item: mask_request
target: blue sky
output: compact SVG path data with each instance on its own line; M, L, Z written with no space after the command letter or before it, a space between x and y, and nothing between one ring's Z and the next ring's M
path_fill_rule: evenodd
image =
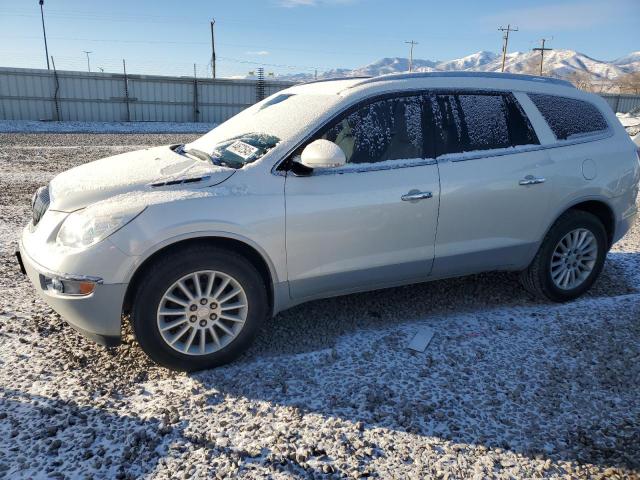
M55 57L57 69L86 69L85 50L91 51L92 70L101 67L108 71L120 71L122 58L126 58L129 72L191 75L196 62L198 75L207 75L210 52L209 18L216 18L217 71L219 76L242 75L264 63L266 72L285 73L322 71L337 67L351 68L363 65L384 57L408 56L408 46L403 42L412 39L419 42L414 51L415 58L447 60L483 50L501 51L501 34L496 27L510 23L520 28L511 37L509 51L527 51L536 45L540 37L552 37L551 47L576 50L598 59L613 59L640 49L640 0L501 0L463 1L299 0L204 1L132 0L81 1L77 0L45 0L45 16L50 55ZM0 0L0 66L46 67L38 0Z

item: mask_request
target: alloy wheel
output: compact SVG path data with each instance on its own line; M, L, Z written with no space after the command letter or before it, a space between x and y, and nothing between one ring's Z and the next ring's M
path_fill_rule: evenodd
M598 244L595 236L590 230L583 228L578 228L567 233L558 243L553 252L550 265L550 270L552 279L555 286L563 290L570 290L579 286L589 277L595 266L598 254Z
M247 318L248 302L244 289L236 279L223 272L207 270L191 273L182 277L168 288L162 297L157 312L157 325L162 338L169 347L183 354L192 355L206 355L218 351L233 341L241 331Z

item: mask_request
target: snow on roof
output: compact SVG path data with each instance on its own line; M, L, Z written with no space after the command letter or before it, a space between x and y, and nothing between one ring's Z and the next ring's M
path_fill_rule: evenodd
M337 95L342 91L354 85L363 80L362 76L346 79L332 79L306 83L293 86L286 90L287 93L297 94L320 95Z

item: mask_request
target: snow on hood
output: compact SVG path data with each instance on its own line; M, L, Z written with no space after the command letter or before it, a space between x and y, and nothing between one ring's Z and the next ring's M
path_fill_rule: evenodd
M192 189L219 184L229 178L236 170L177 154L169 146L164 146L126 153L105 158L75 167L56 176L50 183L51 210L72 211L112 197L133 192L159 190L164 187L151 187L152 184L175 180L208 177L206 181L190 184Z

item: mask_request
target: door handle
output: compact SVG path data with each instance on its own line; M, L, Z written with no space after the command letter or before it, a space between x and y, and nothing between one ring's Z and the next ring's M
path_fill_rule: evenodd
M545 183L546 179L542 177L535 177L532 175L526 175L525 178L519 181L519 185L524 186L540 184Z
M419 201L425 199L429 199L433 197L432 192L421 191L417 190L412 190L407 193L401 196L401 200L404 201L414 202Z

